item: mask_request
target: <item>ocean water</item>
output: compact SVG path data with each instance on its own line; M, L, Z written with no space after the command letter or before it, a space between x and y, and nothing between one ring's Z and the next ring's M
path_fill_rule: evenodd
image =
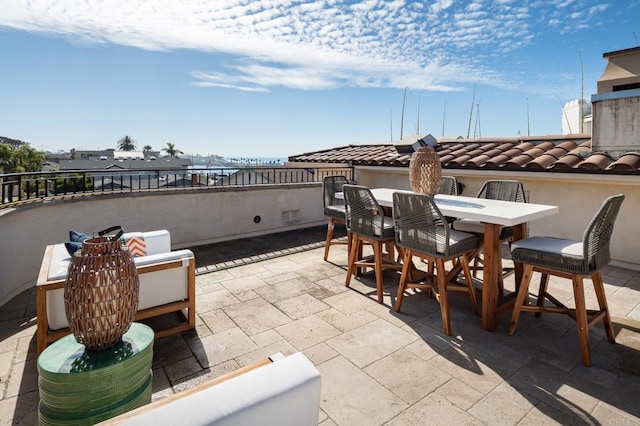
M281 165L286 161L286 157L252 157L234 156L232 157L223 157L228 161L235 163L253 165L257 164L264 165Z

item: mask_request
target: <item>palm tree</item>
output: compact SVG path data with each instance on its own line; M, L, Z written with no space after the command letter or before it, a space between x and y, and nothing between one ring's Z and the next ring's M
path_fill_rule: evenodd
M143 152L147 152L152 151L152 147L149 145L145 145L143 148Z
M117 148L121 151L133 151L136 149L135 142L132 138L128 136L125 136L119 140Z
M183 154L183 151L177 149L173 143L167 143L167 146L161 150L164 151L171 157L175 157L180 154Z

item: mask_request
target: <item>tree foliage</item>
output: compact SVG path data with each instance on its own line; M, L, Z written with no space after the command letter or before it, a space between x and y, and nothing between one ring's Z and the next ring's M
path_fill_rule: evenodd
M153 149L151 145L146 145L143 147L143 151L146 152L152 151Z
M136 147L136 142L129 136L127 135L118 140L117 147L119 151L135 151Z
M173 143L167 143L167 146L161 150L164 151L171 157L175 157L180 154L183 154L183 151L177 149Z
M12 173L33 172L42 170L42 166L45 159L44 153L33 148L27 143L22 141L4 137L0 137L0 169L5 173Z

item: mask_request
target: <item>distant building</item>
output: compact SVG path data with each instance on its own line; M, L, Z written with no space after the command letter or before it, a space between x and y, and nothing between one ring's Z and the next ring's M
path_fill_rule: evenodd
M574 100L565 104L562 111L562 134L592 134L592 105L583 99L581 100Z
M607 59L608 63L597 84L598 93L591 96L593 108L593 149L607 152L612 155L617 155L629 151L640 151L640 96L640 47L633 48L604 53L603 57Z
M71 160L134 160L155 159L160 157L160 151L117 151L113 149L99 150L81 150L71 149L69 156Z
M47 158L48 161L57 163L60 170L76 170L109 169L117 168L124 169L172 169L181 168L185 169L192 166L192 162L189 158L167 157L160 157L159 151L116 151L112 149L104 150L78 150L72 149L69 156L57 155L52 158Z

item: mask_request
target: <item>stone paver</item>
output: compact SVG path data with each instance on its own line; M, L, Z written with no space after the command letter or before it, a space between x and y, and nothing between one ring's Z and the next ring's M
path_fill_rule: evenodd
M230 360L257 349L257 345L245 334L238 328L234 328L189 343L193 352L200 363L205 368L210 367L225 361Z
M291 318L295 320L303 318L328 309L330 308L330 306L309 294L302 294L302 295L288 299L275 303L275 306Z
M404 349L401 349L364 368L364 371L380 383L384 383L385 387L403 399L407 403L412 404L418 401L451 379L451 376L441 371L426 368L426 364L423 359Z
M289 317L268 302L261 298L257 298L245 302L232 305L225 308L224 311L244 332L251 336L274 328L292 321Z
M321 408L339 425L359 425L368 426L382 424L391 419L408 407L406 403L342 356L339 356L316 366L321 374L323 384L321 394Z
M378 319L373 322L349 331L327 341L328 344L360 368L364 367L415 341L415 336L411 335L381 319Z
M290 323L286 325L277 328L276 331L295 346L298 350L302 350L320 343L340 334L339 330L317 316L313 315Z

